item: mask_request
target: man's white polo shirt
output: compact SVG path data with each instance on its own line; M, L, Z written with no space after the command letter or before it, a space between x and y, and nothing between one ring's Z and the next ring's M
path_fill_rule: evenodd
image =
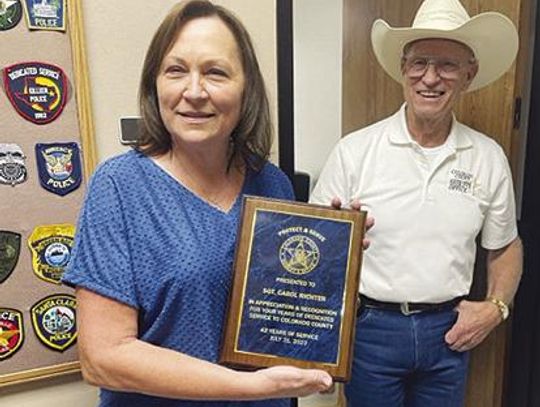
M375 225L369 232L371 246L364 254L360 291L365 295L381 301L402 302L442 302L468 293L471 285L476 251L475 237L482 231L481 245L487 249L498 249L512 242L517 236L514 195L510 170L504 152L494 140L454 120L450 134L444 146L431 164L420 146L410 138L405 121L405 105L393 116L351 134L339 141L329 157L311 197L310 202L328 205L333 197L339 197L345 205L354 199L359 199L369 214L375 218Z

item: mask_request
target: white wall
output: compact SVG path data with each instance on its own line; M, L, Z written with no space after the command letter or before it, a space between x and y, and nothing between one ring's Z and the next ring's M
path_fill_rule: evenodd
M311 174L312 188L320 172L321 168L333 147L341 136L342 36L342 0L294 0L294 77L295 149L295 167L297 171L303 171Z
M333 147L341 137L342 35L342 0L293 0L294 71L295 161L295 170L306 172L311 175L311 187L313 187L328 156ZM313 396L300 401L300 407L314 406L336 406L338 393L334 394Z

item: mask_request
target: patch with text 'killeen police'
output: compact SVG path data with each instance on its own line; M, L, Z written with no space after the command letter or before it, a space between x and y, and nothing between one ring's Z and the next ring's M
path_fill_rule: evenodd
M31 311L33 328L40 341L46 346L53 350L63 352L75 343L77 337L76 320L76 299L73 295L65 294L53 294L42 299L32 306Z
M15 354L20 348L23 342L24 336L22 312L9 308L0 308L0 362Z
M28 239L28 244L32 253L32 263L34 273L42 280L57 284L61 284L61 280L65 268L69 262L74 241L75 227L70 224L54 224L52 225L44 225L36 227Z
M46 124L51 122L59 116L65 105L67 98L67 79L65 74L61 68L51 64L40 62L24 62L6 67L3 72L5 89L7 95L11 103L17 112L24 118L36 124Z
M63 196L75 190L80 186L82 178L81 163L79 149L77 143L57 143L45 144L37 143L35 149L40 183L43 188L57 195Z

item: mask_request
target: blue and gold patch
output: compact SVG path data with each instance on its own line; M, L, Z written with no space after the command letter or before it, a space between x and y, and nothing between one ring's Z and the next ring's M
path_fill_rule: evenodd
M24 0L23 2L25 9L28 28L32 30L42 30L65 31L66 0Z
M13 28L20 22L22 15L22 8L20 0L0 0L0 31L8 30Z
M11 274L15 268L19 258L21 242L21 235L14 232L0 230L0 283L3 283Z
M21 148L16 144L0 143L0 184L5 184L13 186L24 182L27 178L27 169L25 163L26 157Z
M65 294L54 294L42 299L32 306L31 311L33 329L39 339L44 345L53 350L63 352L75 343L77 337L76 320L76 299L73 295Z
M43 188L58 195L63 196L75 190L80 186L82 178L79 148L76 143L62 143L42 144L38 143L35 147L40 183Z
M64 270L70 259L74 240L75 226L68 224L59 224L57 225L46 225L36 227L28 240L28 243L32 253L32 263L34 273L42 280L57 284L61 284L61 280Z
M0 308L0 362L5 359L14 355L20 348L23 342L24 336L22 312L9 308Z
M46 124L51 122L59 116L63 109L67 99L67 79L65 74L62 69L54 65L40 62L25 62L6 67L3 71L5 90L10 101L17 112L24 118L36 124Z

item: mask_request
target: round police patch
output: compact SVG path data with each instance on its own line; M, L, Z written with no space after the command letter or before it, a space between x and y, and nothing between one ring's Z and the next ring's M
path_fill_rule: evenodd
M24 336L22 313L18 310L7 308L0 308L0 362L15 354L20 348L23 342Z
M74 240L75 226L67 224L62 224L58 225L37 226L27 241L32 252L32 257L33 271L40 279L57 284L61 284L61 280L64 270L70 259Z
M81 169L81 163L78 145L75 143L62 143L42 144L38 143L35 147L40 183L43 188L58 195L63 196L75 190L80 186L82 178Z
M20 22L22 15L22 8L20 0L0 0L0 31L8 30L13 28Z
M67 79L62 69L52 64L37 62L24 62L6 67L3 72L5 88L6 93L11 103L17 112L24 118L36 124L46 124L51 122L57 118L62 111L67 100Z
M76 299L73 295L65 294L55 294L42 299L32 306L31 311L33 329L40 341L46 346L53 350L63 352L74 344L77 336L76 321Z
M25 163L26 156L24 154L21 148L16 144L0 144L0 184L5 184L13 186L24 182L27 178L27 171Z

